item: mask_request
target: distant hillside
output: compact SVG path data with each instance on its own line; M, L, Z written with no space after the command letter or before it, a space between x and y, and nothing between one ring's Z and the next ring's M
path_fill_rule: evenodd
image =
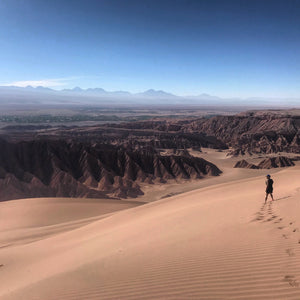
M215 147L221 146L222 143L233 148L230 154L235 156L247 154L260 153L270 153L287 152L300 153L300 114L298 110L285 111L262 111L243 113L237 115L205 117L194 120L169 120L155 121L157 120L125 123L108 125L112 127L117 128L152 130L163 132L171 132L176 133L178 137L182 134L196 136L215 137L219 143L215 143Z
M143 182L151 183L158 182L165 182L171 179L182 179L201 178L208 175L217 176L222 172L213 164L203 159L194 157L172 155L162 156L152 151L134 151L108 145L59 141L39 141L12 143L1 140L0 145L1 149L0 156L0 200L5 200L32 197L97 197L135 197L143 193L138 183Z
M300 153L300 116L275 114L271 112L266 112L263 114L256 114L250 113L241 115L229 116L219 116L208 119L200 119L184 125L181 130L188 132L203 132L209 135L213 135L224 142L229 146L235 149L230 153L233 155L242 155L246 153L250 154L255 153L264 153L289 152Z
M31 139L40 137L73 139L79 141L95 141L117 145L126 145L136 149L150 146L155 149L180 149L208 147L218 149L231 149L228 155L237 156L247 154L264 153L268 154L281 152L300 153L300 110L278 111L270 111L249 112L236 115L209 116L195 119L185 118L178 119L170 118L162 118L143 121L121 122L110 124L106 123L101 125L77 127L55 127L51 128L25 132L21 127L6 126L2 128L1 134L18 139ZM25 120L29 123L34 121L35 126L39 120L47 120L45 124L49 125L50 121L65 120L61 117L49 117L45 116L39 117L26 117ZM83 116L77 116L77 120L84 120ZM30 129L27 124L24 129ZM13 118L7 116L3 119ZM101 116L101 121L106 119Z

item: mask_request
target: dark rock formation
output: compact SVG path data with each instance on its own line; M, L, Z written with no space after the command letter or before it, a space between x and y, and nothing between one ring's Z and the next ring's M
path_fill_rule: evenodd
M139 185L140 182L152 183L156 181L165 182L170 179L182 179L199 178L208 175L216 176L222 172L214 165L203 159L190 156L178 156L174 155L162 156L155 152L144 150L138 151L110 145L60 141L62 140L50 141L31 141L15 143L0 140L0 200L34 197L51 197L55 196L74 197L105 197L109 196L120 197L135 197L143 193Z
M289 158L284 156L279 156L277 157L273 157L267 158L263 160L257 165L251 164L249 163L245 160L238 161L235 165L234 168L239 168L258 169L266 169L282 167L286 167L293 166L295 165L292 159Z
M293 161L290 158L282 156L277 156L279 157L274 157L268 158L262 161L258 164L258 168L262 169L266 169L282 167L286 167L293 166L295 165Z
M241 168L254 169L258 169L258 166L255 165L247 162L246 160L240 160L242 161L238 161L235 165L234 168Z
M110 125L115 128L129 128L133 130L151 130L159 137L153 145L155 147L167 148L180 147L184 148L197 146L197 143L203 147L207 147L224 149L228 146L233 148L230 154L236 156L247 154L262 153L270 153L287 152L300 153L300 115L292 115L284 111L275 112L271 111L257 111L255 112L247 112L231 116L216 116L209 118L201 118L193 120L175 120L134 122ZM174 134L177 136L175 145L169 142L173 139L167 137L168 143L166 143L166 136Z
M184 149L191 148L201 150L201 147L205 147L217 149L225 149L232 148L230 155L236 156L261 153L268 154L272 153L285 152L300 153L300 116L295 113L283 111L258 111L242 113L238 115L206 117L196 119L174 120L174 119L142 121L81 127L40 128L39 130L27 126L22 129L18 127L13 130L3 129L2 134L6 138L13 141L23 140L56 139L60 138L79 142L102 143L124 146L133 150L152 149L157 152L163 149Z
M183 125L181 129L185 132L199 132L214 136L218 139L224 142L229 146L233 147L231 154L235 156L239 155L257 153L268 153L287 152L300 153L300 116L293 116L285 114L275 114L271 112L260 112L254 113L249 112L233 116L218 116L207 119L202 118Z

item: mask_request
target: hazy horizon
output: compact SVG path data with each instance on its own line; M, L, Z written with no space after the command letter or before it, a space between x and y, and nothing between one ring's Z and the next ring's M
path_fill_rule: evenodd
M199 100L203 99L226 100L247 100L252 99L273 100L294 100L300 104L300 97L264 97L259 95L255 95L247 97L221 97L218 95L212 95L204 92L197 94L187 94L183 95L172 93L166 90L158 90L150 88L136 92L118 89L119 90L107 90L101 87L91 87L83 88L79 86L76 86L68 88L58 88L48 87L40 85L35 86L29 85L24 86L12 85L0 85L0 101L2 96L1 92L7 88L12 90L17 89L20 91L31 92L35 93L36 92L55 92L59 95L63 95L66 92L83 96L87 96L91 95L98 96L99 98L107 96L126 97L130 98L133 97L145 97L161 98L159 97L168 98L172 98L174 97L184 99L194 98Z
M49 2L30 0L26 1L12 0L0 3L1 66L0 85L5 86L11 85L23 87L30 85L34 87L41 86L56 89L69 89L78 86L84 89L100 87L108 91L122 90L137 93L150 89L161 90L181 96L208 94L224 98L300 98L300 55L298 50L300 46L300 4L299 0L283 1L257 1L231 0L195 1L191 0L181 1L134 1L106 0L100 1L90 0L60 1L56 0Z

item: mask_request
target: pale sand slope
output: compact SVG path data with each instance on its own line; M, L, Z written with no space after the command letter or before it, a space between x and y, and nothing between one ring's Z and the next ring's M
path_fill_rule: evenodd
M22 244L32 242L39 239L43 239L48 236L76 228L106 217L115 212L121 210L138 206L142 204L134 201L126 201L106 199L66 198L34 198L32 199L21 199L13 201L0 202L0 248L10 245Z
M0 294L0 299L162 299L300 299L300 180L300 166L281 170L273 176L275 183L275 194L277 201L263 205L264 193L264 176L260 176L215 185L122 211L80 227L53 235L30 243L8 246L0 249Z
M266 170L267 169L244 169L234 168L235 163L243 158L250 162L257 163L270 155L251 155L253 156L246 155L242 157L231 157L227 156L229 151L225 150L221 152L215 149L202 148L203 152L195 151L189 149L189 153L193 156L200 157L211 162L220 168L223 173L219 176L209 176L205 177L200 180L182 180L178 179L174 180L169 180L167 184L160 184L156 183L155 185L141 184L144 195L140 196L136 199L145 202L151 202L171 196L208 186L234 181L238 178L241 179L247 179L261 175L272 174L277 173L280 169L278 168ZM282 153L283 155L295 157L295 154Z

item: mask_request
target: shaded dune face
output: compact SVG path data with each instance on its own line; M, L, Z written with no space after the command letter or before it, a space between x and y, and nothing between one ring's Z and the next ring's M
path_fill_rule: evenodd
M40 141L12 143L1 141L0 164L0 200L5 200L29 197L50 197L54 196L67 197L88 197L95 198L112 196L117 197L135 197L143 193L138 183L143 182L152 183L156 181L165 182L170 179L195 179L208 175L217 176L222 172L213 164L200 158L185 156L162 156L152 151L135 151L109 145L60 141Z

